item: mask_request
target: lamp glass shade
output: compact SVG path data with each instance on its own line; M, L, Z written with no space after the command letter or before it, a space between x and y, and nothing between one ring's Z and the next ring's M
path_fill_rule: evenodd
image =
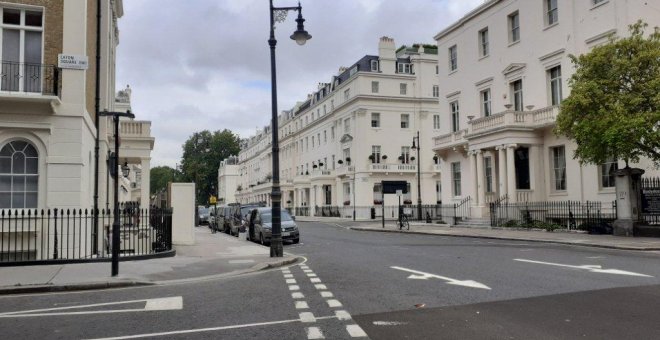
M306 41L310 39L311 39L311 35L309 35L307 31L299 29L300 30L295 31L290 37L293 41L294 39L298 45L305 45Z

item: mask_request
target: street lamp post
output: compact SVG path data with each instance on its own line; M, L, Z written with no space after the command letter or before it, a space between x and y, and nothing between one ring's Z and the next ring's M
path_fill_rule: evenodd
M119 208L119 197L118 193L119 189L119 177L115 168L114 199L114 215L112 231L112 255L111 274L113 277L118 275L119 265L120 233ZM99 112L99 116L109 116L113 117L114 125L114 144L115 148L114 155L114 166L118 166L119 162L119 118L122 117L134 118L136 116L130 112L114 112L105 111Z
M279 154L278 133L277 98L276 65L275 48L277 43L274 32L276 22L281 22L285 20L288 11L298 11L297 26L297 30L289 37L300 45L304 45L311 37L304 28L304 20L302 14L302 8L299 2L297 7L273 7L273 0L270 0L270 34L268 42L270 49L271 77L272 93L272 110L271 114L272 124L272 190L271 194L272 208L272 235L270 249L270 257L283 257L283 248L281 234L281 193L279 179Z
M421 132L417 131L417 136L413 137L412 148L413 150L417 150L417 191L418 197L417 201L418 219L422 221L422 210L421 187L421 171L420 162L421 156L420 149L421 151L420 133ZM417 144L414 142L417 141Z

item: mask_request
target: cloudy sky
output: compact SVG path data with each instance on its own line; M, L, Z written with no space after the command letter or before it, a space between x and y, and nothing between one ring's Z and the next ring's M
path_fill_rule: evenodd
M119 20L120 42L117 61L117 85L119 90L129 83L133 91L132 107L137 119L152 120L152 135L157 139L152 156L152 166L164 165L173 166L181 160L183 143L196 131L230 129L245 138L255 133L256 128L268 125L270 118L270 61L267 41L269 32L269 9L267 0L124 0L125 16ZM306 30L314 37L301 47L288 38L295 29L295 12L290 12L286 21L276 25L279 111L290 108L315 89L318 82L328 82L341 66L349 66L367 53L376 55L379 38L384 35L394 38L397 45L417 43L434 43L433 36L485 0L301 0ZM296 6L296 0L275 0L275 6Z

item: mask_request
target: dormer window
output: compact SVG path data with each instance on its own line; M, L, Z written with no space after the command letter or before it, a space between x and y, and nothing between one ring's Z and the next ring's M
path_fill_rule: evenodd
M413 69L412 64L408 63L398 63L397 66L397 73L413 74Z
M354 67L350 69L349 73L349 77L355 75L353 74L357 73L358 69L357 66L354 66Z
M371 60L370 64L372 73L373 72L378 72L379 70L379 61L377 60Z

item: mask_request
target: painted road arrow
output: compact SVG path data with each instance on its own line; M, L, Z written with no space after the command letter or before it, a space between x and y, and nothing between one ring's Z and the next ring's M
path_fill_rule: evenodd
M555 263L538 261L523 259L513 259L515 261L540 264L571 268L575 269L588 270L588 272L620 275L636 276L641 277L654 277L649 275L627 271L615 269L602 269L602 266L598 265L570 265Z
M79 315L94 314L106 314L115 313L138 312L157 311L172 310L181 310L183 305L181 296L173 297L150 299L124 301L84 305L50 308L0 313L0 318L34 317L43 316ZM144 303L144 307L140 308L126 309L97 309L101 307L122 305ZM93 310L71 311L75 309L91 309Z
M429 279L434 278L446 281L447 284L462 286L466 287L473 288L485 289L490 290L491 288L481 283L471 280L459 280L432 274L419 271L396 266L389 267L393 269L414 273L408 277L408 279L425 280Z

